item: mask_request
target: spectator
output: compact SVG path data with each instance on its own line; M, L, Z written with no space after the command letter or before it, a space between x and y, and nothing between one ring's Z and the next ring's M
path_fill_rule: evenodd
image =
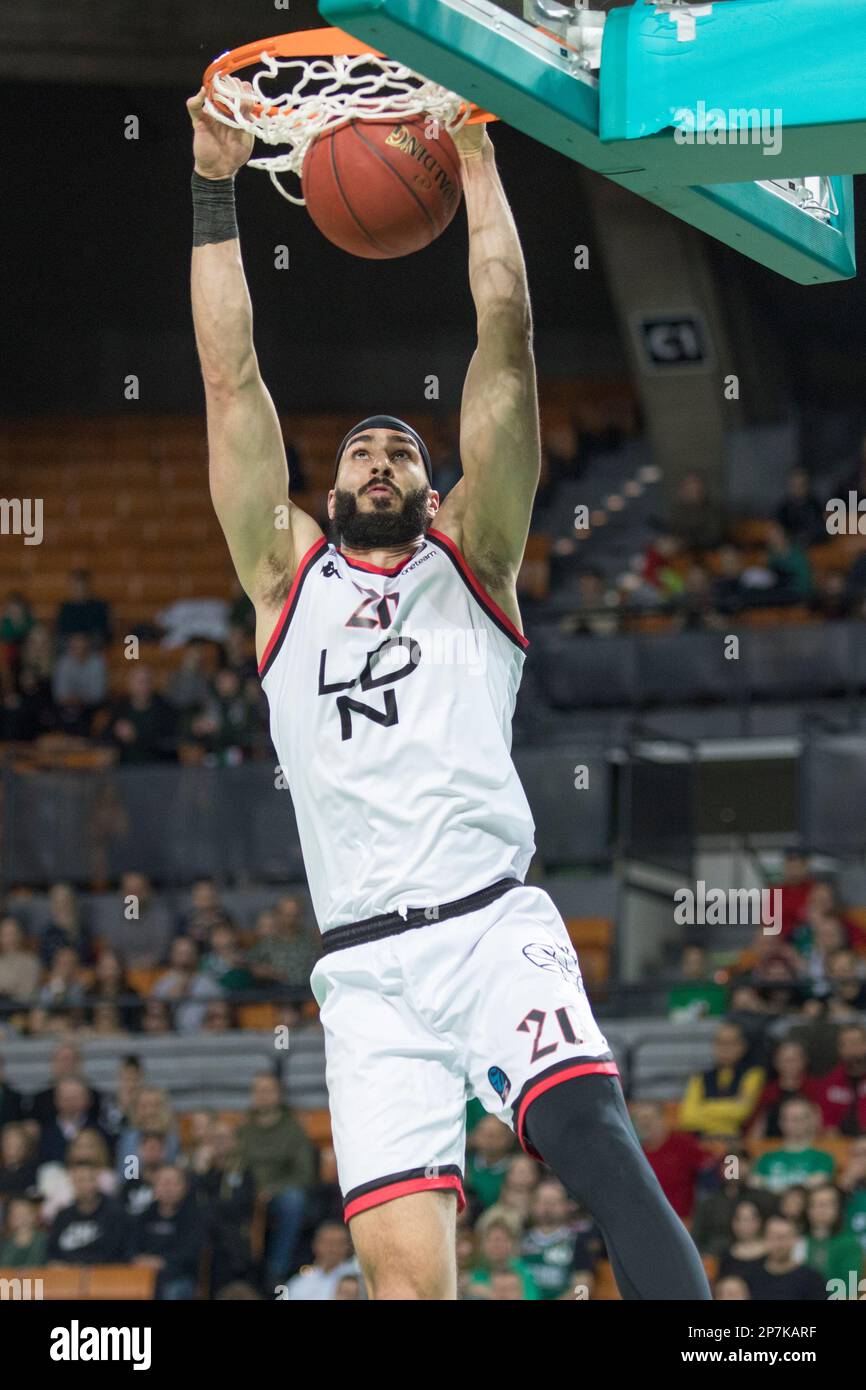
M854 1139L851 1143L846 1161L838 1178L838 1185L845 1198L844 1222L845 1229L857 1237L866 1255L866 1136Z
M352 1257L348 1233L343 1222L324 1222L316 1231L313 1240L314 1260L312 1266L306 1267L289 1281L280 1297L287 1301L324 1301L333 1299L337 1288L343 1278L350 1275L357 1277L358 1272L357 1265Z
M43 1125L40 1133L39 1156L40 1163L63 1162L66 1154L67 1147L83 1130L92 1127L89 1123L90 1109L90 1092L86 1083L76 1077L70 1077L59 1082L55 1088L56 1114L54 1118Z
M804 1234L806 1227L806 1212L808 1193L806 1186L796 1184L785 1189L777 1198L777 1209L773 1214L783 1215L792 1222L799 1234Z
M676 487L673 501L669 509L669 528L671 533L691 549L708 549L718 544L722 534L722 521L721 508L710 497L704 476L695 470L690 470L682 476Z
M106 937L110 945L123 956L129 969L152 970L165 959L174 935L173 915L155 898L148 875L135 871L127 871L122 874L120 882L121 910L106 928Z
M200 967L203 975L218 985L220 991L228 993L253 989L255 982L254 977L245 964L234 927L228 922L213 927L210 936L210 951L204 956Z
M237 675L239 686L242 688L250 678L257 678L258 672L253 641L250 636L241 626L230 626L220 653L220 669L233 671Z
M205 878L194 881L190 889L189 906L181 915L178 921L178 935L193 935L200 945L207 942L210 928L214 924L214 920L208 920L208 914L213 914L224 920L226 916L218 888L212 879ZM198 925L198 917L204 914L204 924L201 930L197 932L189 929Z
M168 970L156 981L152 992L154 998L167 1001L182 1001L174 1003L174 1027L179 1033L188 1034L198 1032L201 1028L205 1017L206 1001L219 998L221 993L217 980L200 972L198 947L193 939L182 936L176 938L171 945Z
M797 1260L794 1253L797 1240L797 1232L793 1222L782 1216L772 1216L767 1219L764 1235L767 1247L767 1256L750 1276L748 1282L752 1298L759 1301L825 1301L827 1295L824 1281L815 1270Z
M110 1150L105 1136L98 1129L86 1128L69 1141L63 1160L54 1159L44 1163L39 1167L37 1183L38 1190L43 1199L42 1210L42 1220L50 1223L61 1209L71 1202L74 1196L69 1170L77 1162L92 1164L97 1169L99 1190L105 1197L114 1197L117 1187L117 1178L111 1167Z
M34 1153L35 1140L27 1125L20 1122L7 1122L0 1131L0 1199L8 1199L14 1196L25 1196L36 1188L38 1168Z
M87 1087L89 1098L87 1117L87 1127L98 1127L101 1099L99 1094L84 1081L80 1049L71 1043L61 1043L54 1049L50 1065L53 1085L33 1096L28 1113L40 1126L44 1126L56 1119L58 1111L57 1098L57 1088L62 1081L72 1078L79 1080Z
M809 475L804 468L795 468L790 472L786 481L786 496L776 511L775 519L779 526L796 542L805 547L828 541L824 508L812 490Z
M737 1201L732 1214L731 1225L732 1240L729 1249L721 1259L718 1272L720 1277L735 1275L741 1277L747 1284L751 1274L755 1272L766 1257L767 1249L763 1234L764 1219L756 1203L746 1198Z
M278 984L300 996L311 997L309 981L317 956L316 946L304 927L299 904L295 898L286 896L280 899L276 910L258 913L255 925L256 940L246 955L247 964L256 980Z
M638 1101L631 1106L631 1118L647 1159L673 1209L684 1222L690 1219L694 1206L699 1175L712 1164L712 1158L702 1147L693 1134L679 1131L671 1131L666 1121L663 1104L655 1101Z
M156 1176L167 1162L166 1152L167 1148L166 1134L146 1131L139 1136L137 1158L128 1165L129 1171L124 1174L123 1199L127 1214L131 1217L138 1217L153 1201Z
M202 1025L202 1031L210 1033L227 1033L238 1027L234 1009L231 1003L225 999L211 1001L205 1007L205 1013Z
M840 947L830 953L827 962L827 979L832 988L831 1005L831 1016L842 1018L852 1017L866 1011L866 981L863 976L861 960L849 947ZM2 947L2 924L0 924L0 947Z
M740 612L746 602L748 596L741 583L741 577L744 567L742 556L735 546L725 545L720 548L717 554L716 575L711 585L710 600L713 609L718 613L724 615L733 615Z
M805 1262L826 1280L840 1280L846 1291L852 1282L856 1288L863 1271L864 1255L859 1240L853 1235L843 1229L843 1194L833 1183L825 1183L816 1187L809 1193L806 1213L808 1234L805 1251Z
M258 703L250 700L248 690L241 683L238 673L229 666L217 672L212 690L202 711L193 717L190 723L192 735L205 751L207 763L211 765L234 766L250 758L259 724Z
M114 703L109 711L107 721L108 736L116 750L119 762L125 765L135 765L174 759L176 743L177 721L173 708L161 695L154 691L150 669L133 663L127 677L127 695Z
M132 1106L131 1127L123 1130L119 1136L116 1149L118 1175L125 1178L130 1158L136 1159L140 1170L141 1162L140 1145L143 1134L160 1134L165 1140L167 1161L172 1164L176 1159L180 1150L172 1110L165 1093L157 1087L142 1086Z
M52 961L43 983L37 992L35 1005L30 1014L29 1027L32 1035L37 1035L50 1030L57 1015L69 1014L74 1026L80 1025L84 1017L85 990L79 980L80 962L77 952L72 947L62 946L55 950Z
M0 1003L8 1002L19 1004L33 1001L41 973L39 958L25 944L25 935L20 922L11 915L0 919Z
M798 1184L810 1187L832 1175L835 1166L832 1155L816 1147L815 1142L820 1126L820 1109L805 1097L793 1096L782 1102L779 1112L779 1123L783 1140L781 1147L763 1154L756 1161L753 1171L753 1182L774 1193L780 1193L787 1187Z
M142 1085L141 1064L135 1056L126 1056L121 1060L118 1072L116 1091L112 1098L104 1100L100 1109L100 1129L113 1140L125 1129L132 1128L131 1115Z
M754 1110L763 1087L764 1075L762 1068L751 1063L747 1055L747 1042L741 1027L725 1022L716 1031L713 1042L715 1064L705 1072L691 1075L680 1109L679 1123L681 1128L705 1137L739 1135Z
M353 1274L344 1274L340 1278L333 1296L334 1301L361 1301L362 1295L360 1276Z
M825 1127L842 1135L853 1136L866 1133L866 1028L861 1024L850 1024L840 1030L838 1041L839 1064L823 1079L820 1103Z
M23 1113L23 1102L20 1093L9 1085L5 1077L5 1064L2 1057L0 1057L0 1130L7 1124L21 1120Z
M738 1200L747 1198L755 1204L764 1218L776 1210L777 1202L771 1194L753 1185L751 1177L752 1161L748 1150L741 1146L734 1146L719 1164L721 1182L717 1190L700 1199L695 1208L691 1228L692 1237L700 1253L720 1258L730 1246L733 1210ZM732 1159L735 1163L735 1176L731 1176L728 1166Z
M756 1139L770 1138L774 1139L782 1137L779 1119L780 1108L786 1099L795 1096L802 1097L813 1103L818 1103L821 1095L821 1082L808 1074L808 1059L806 1051L801 1043L788 1039L778 1044L773 1055L774 1079L768 1080L761 1094L753 1121L749 1128L750 1137Z
M727 1275L716 1279L713 1292L715 1301L746 1301L751 1299L749 1288L745 1280L740 1275Z
M212 1295L234 1280L250 1280L252 1273L251 1233L255 1202L255 1186L252 1172L244 1163L236 1131L228 1124L220 1122L213 1126L212 1136L194 1181L194 1193L207 1224L212 1250L210 1285Z
M156 1299L166 1301L190 1300L196 1296L204 1240L204 1228L200 1213L189 1190L186 1175L177 1165L165 1164L155 1175L153 1201L132 1224L133 1263L157 1270Z
M128 1221L121 1206L99 1192L99 1168L93 1163L76 1161L69 1170L74 1196L74 1201L55 1216L49 1233L46 1254L46 1262L79 1265L128 1263L130 1253L130 1235Z
M108 603L92 596L90 574L84 568L71 571L69 578L69 598L60 606L56 626L58 641L62 646L72 634L87 633L97 647L106 647L112 638Z
M669 1019L676 1022L684 1022L706 1017L724 1015L726 1002L726 988L713 979L708 963L706 951L701 946L689 945L683 949L680 967L680 983L674 986L669 993L667 1007Z
M171 1016L168 1004L162 1000L150 998L145 1000L141 1026L143 1034L150 1035L163 1035L172 1032Z
M468 1136L466 1185L475 1194L483 1208L490 1208L498 1202L505 1177L509 1167L514 1146L514 1136L512 1131L494 1116L485 1114Z
M193 639L187 643L182 652L179 667L171 676L166 691L166 700L178 713L187 713L199 710L204 706L210 695L210 685L205 669L207 646L203 641Z
M304 1217L305 1195L317 1178L317 1156L315 1148L282 1097L277 1077L263 1072L253 1080L249 1115L239 1132L240 1152L244 1165L251 1169L258 1193L268 1202L268 1219L272 1229L267 1256L267 1277L269 1284L280 1285L294 1266L293 1260Z
M573 594L570 598L571 613L560 622L560 630L569 635L590 635L601 637L613 635L620 626L619 600L615 591L610 588L601 570L595 567L585 566L576 574Z
M37 1206L25 1197L15 1197L8 1202L3 1238L0 1242L0 1267L20 1269L41 1267L45 1262L48 1236L39 1228Z
M69 883L57 882L49 890L49 916L39 933L39 954L44 965L51 967L55 952L62 947L69 947L76 951L83 965L90 966L96 958L92 933L82 913L74 890Z
M539 1182L532 1196L528 1228L523 1235L520 1247L520 1263L532 1276L541 1300L550 1300L571 1296L574 1280L576 1245L574 1230L570 1222L570 1201L562 1185L557 1179L547 1179Z
M93 981L87 992L87 999L92 1009L101 1003L111 1003L117 1006L123 1028L131 1031L137 1029L140 1013L139 994L127 980L125 968L118 952L112 949L104 949L100 954L95 967Z
M808 856L799 849L790 849L785 852L782 880L779 890L781 898L781 925L783 938L787 939L793 932L806 910L814 884Z
M62 728L67 734L85 736L89 733L93 714L105 699L108 688L108 674L105 658L101 651L94 651L87 633L72 633L68 640L65 652L59 656L54 671L52 690L55 705L59 713Z
M478 1251L476 1262L469 1281L469 1287L490 1286L493 1276L507 1271L518 1276L525 1300L538 1300L540 1296L535 1280L529 1266L519 1258L521 1226L518 1216L497 1205L486 1210L479 1219L476 1228Z
M34 618L26 597L18 591L10 591L7 595L0 619L0 658L13 684L17 683L25 642L34 625Z
M528 1220L533 1199L539 1183L541 1170L537 1161L531 1158L528 1154L519 1153L512 1156L500 1193L499 1204L515 1213L523 1224Z
M769 523L767 530L767 540L768 544L767 563L769 569L776 577L776 586L773 591L774 597L783 598L793 601L805 601L811 596L813 585L811 565L806 550L789 536L778 523Z

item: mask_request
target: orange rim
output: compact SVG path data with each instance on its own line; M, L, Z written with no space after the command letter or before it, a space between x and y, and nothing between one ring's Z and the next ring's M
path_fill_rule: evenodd
M259 62L262 56L285 57L359 56L366 53L380 58L387 56L338 28L327 27L321 29L297 31L249 43L224 52L209 65L203 76L203 83L210 97L213 79L217 75L228 75ZM472 113L467 124L485 123L499 120L496 116L478 107L475 103L466 102ZM257 102L251 110L254 116L271 115L286 108L266 107Z

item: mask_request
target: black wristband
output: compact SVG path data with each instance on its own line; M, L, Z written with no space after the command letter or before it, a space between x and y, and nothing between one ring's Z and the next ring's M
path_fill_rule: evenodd
M217 243L237 238L239 234L236 218L234 185L235 175L220 179L206 179L193 170L191 182L193 205L193 246L199 246L210 243Z

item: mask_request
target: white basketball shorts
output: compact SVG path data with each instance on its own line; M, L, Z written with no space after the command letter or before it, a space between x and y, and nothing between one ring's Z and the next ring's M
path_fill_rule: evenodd
M466 1102L472 1096L515 1131L523 1148L537 1158L525 1136L526 1113L533 1099L565 1079L593 1073L619 1074L585 994L578 961L560 914L545 891L517 884L476 909L407 929L333 949L316 963L311 982L325 1032L327 1077L336 1158L346 1220L372 1207L407 1194L430 1189L453 1189L462 1209ZM325 934L350 941L354 926ZM461 901L470 905L493 889Z

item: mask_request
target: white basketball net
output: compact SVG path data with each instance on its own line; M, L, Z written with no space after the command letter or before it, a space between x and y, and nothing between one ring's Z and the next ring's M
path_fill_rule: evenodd
M237 78L217 72L203 107L206 113L223 123L247 131L266 144L290 146L276 155L251 159L248 167L266 170L281 195L299 206L306 201L285 189L277 176L288 171L300 178L304 158L311 144L323 133L352 118L407 117L426 114L452 134L461 128L472 112L462 98L396 62L366 53L354 56L339 55L325 58L280 58L263 52L259 57L263 67L251 78L252 96L242 89ZM276 96L263 91L261 85L291 68L301 69L292 87ZM246 109L252 103L262 103L263 111L256 116ZM216 108L213 99L218 99L229 111Z

